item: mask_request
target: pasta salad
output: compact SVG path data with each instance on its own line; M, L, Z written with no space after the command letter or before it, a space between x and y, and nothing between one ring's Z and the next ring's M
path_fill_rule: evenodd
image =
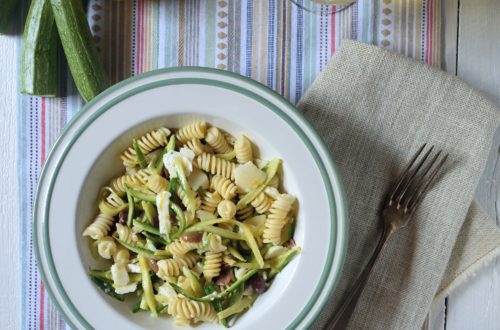
M199 322L218 322L227 327L242 313L250 308L259 295L264 293L274 278L300 251L293 239L294 222L297 208L296 198L282 191L278 171L282 162L278 158L266 161L254 157L254 144L244 134L236 138L203 120L189 124L175 131L164 127L152 131L137 139L121 156L125 170L123 175L114 179L102 189L99 198L99 212L91 224L84 230L83 235L92 238L91 249L95 257L109 260L108 268L88 270L91 280L107 294L121 301L134 299L133 312L148 311L154 318L163 313L172 316L178 325L190 325Z

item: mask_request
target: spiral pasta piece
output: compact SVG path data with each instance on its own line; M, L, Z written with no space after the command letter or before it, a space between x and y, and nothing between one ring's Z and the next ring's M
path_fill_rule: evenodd
M288 214L292 207L295 200L293 196L287 194L283 194L278 197L273 203L269 212L269 214L265 222L265 228L263 232L263 243L271 243L277 246L280 242L281 236L281 231L287 222L288 218L287 219Z
M173 316L174 320L174 324L179 326L186 327L191 325L191 321L189 318L185 318L179 315L175 315L177 316Z
M202 153L196 157L196 165L201 169L214 175L220 175L229 179L234 179L234 171L236 164L230 161L225 160L216 156L216 155L206 153Z
M236 141L234 145L234 148L236 156L238 163L243 164L253 160L253 156L252 145L250 141L246 136L242 135L240 135Z
M180 185L178 186L177 187L177 196L181 199L182 203L186 208L189 211L193 214L200 205L201 203L200 198L197 193L194 192L195 196L194 203L189 199L185 192Z
M171 243L167 246L169 252L175 257L180 257L184 255L188 252L196 249L199 247L199 243L192 242L188 242L181 239L177 239Z
M95 220L83 231L83 236L88 236L95 240L98 240L102 238L107 235L113 224L114 220L112 216L103 213L99 213Z
M168 182L165 178L160 175L156 174L150 175L147 179L146 185L149 189L157 194L168 189Z
M257 213L262 214L266 212L270 209L273 202L273 199L265 194L266 193L262 192L251 202L251 204L255 209Z
M292 208L293 204L295 201L295 197L285 194L278 197L273 203L270 210L264 225L265 226L264 231L262 234L263 242L266 243L272 243L275 245L279 245L281 238L281 231L286 224L288 219L288 213Z
M211 183L211 187L217 191L223 198L229 200L235 197L238 189L236 185L230 180L226 178L219 175L216 175L212 178Z
M206 241L206 250L212 252L222 252L226 250L227 248L222 242L222 238L220 235L209 233L205 233L204 236L204 241Z
M135 178L137 183L136 185L142 184L143 186L148 181L149 177L153 175L154 174L151 169L145 168L147 169L142 169L138 170L135 174ZM131 181L130 184L134 183L135 182Z
M218 214L223 218L228 219L233 219L237 211L236 206L232 201L226 200L222 200L217 207Z
M110 184L110 186L119 196L123 196L126 192L125 184L127 186L134 176L135 175L123 175L112 180Z
M208 153L212 152L212 148L208 145L204 145L199 139L192 139L188 141L187 141L185 145L185 147L186 147L192 151L197 156L203 153Z
M111 191L111 193L99 203L99 208L102 213L112 216L116 215L124 209L126 208L127 204L120 196L113 191Z
M214 252L208 251L205 255L205 260L203 264L203 274L205 278L208 282L211 282L213 278L219 276L221 268L223 256L223 252Z
M207 127L207 125L205 121L199 121L187 125L183 127L178 131L176 135L177 139L180 143L185 143L189 140L196 139L200 139L204 138L206 133Z
M184 211L184 215L186 223L187 228L188 227L192 225L198 221L197 216L196 218L196 213L190 212L192 211L186 210L188 211Z
M115 264L120 264L124 265L128 263L130 259L130 254L129 250L122 246L118 244L115 252L113 255L113 257Z
M254 214L254 208L250 205L248 205L243 208L237 211L236 216L237 219L241 221L251 218Z
M182 272L183 267L190 269L195 265L199 258L198 254L189 252L183 256L169 259L160 260L157 262L158 270L157 274L159 278L166 279L169 277L176 277L183 273Z
M146 154L157 148L164 146L168 143L168 138L171 132L166 128L162 127L158 129L150 132L149 132L141 137L137 140L137 144L142 152ZM126 167L134 167L137 163L137 156L135 151L133 147L129 147L121 156L123 163Z
M117 249L117 246L114 239L111 237L107 236L100 239L97 244L97 249L98 253L102 258L107 259L111 259L112 257L115 253Z
M201 202L200 208L205 211L209 212L213 214L215 211L218 205L222 199L219 193L217 192L210 192L206 191Z
M129 244L133 244L137 241L137 237L136 235L130 227L117 223L116 226L116 234L120 240L121 240Z
M205 141L216 151L214 152L221 154L226 153L231 151L232 149L228 143L227 142L224 135L219 129L215 127L212 127L207 130Z
M223 133L223 134L227 143L232 147L234 147L236 140L236 138L232 135L226 132Z
M188 299L184 297L179 296L172 299L168 305L167 312L171 315L175 317L176 321L180 320L182 324L186 324L186 320L192 320L195 322L201 321L206 322L211 322L213 323L217 321L217 315L214 308L212 304L208 302L199 302Z

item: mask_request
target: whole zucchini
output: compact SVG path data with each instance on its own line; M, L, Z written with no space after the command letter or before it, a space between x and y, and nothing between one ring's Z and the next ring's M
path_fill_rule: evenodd
M109 86L109 81L104 69L98 58L98 52L93 40L89 25L88 24L83 5L81 0L51 0L51 4L57 28L72 76L79 91L84 100L88 101L92 99Z
M9 27L15 15L16 10L17 6L22 2L19 0L0 0L0 34L8 33L7 32Z
M24 31L21 55L21 92L30 95L56 96L58 88L58 74L57 51L59 46L58 35L51 7L50 0L33 0L30 7L27 18Z

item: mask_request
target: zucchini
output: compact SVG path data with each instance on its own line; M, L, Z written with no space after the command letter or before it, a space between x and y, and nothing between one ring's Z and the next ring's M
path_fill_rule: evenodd
M31 95L56 96L58 88L58 58L57 54L58 48L58 36L52 11L50 0L33 0L29 10L24 30L21 54L21 93Z
M81 0L51 0L51 4L57 28L71 73L77 87L83 99L88 102L109 86L109 80L103 66L100 62L98 56L98 52L94 42Z
M7 33L10 26L11 21L12 22L15 15L17 6L22 2L18 0L1 0L0 3L0 34L4 34Z

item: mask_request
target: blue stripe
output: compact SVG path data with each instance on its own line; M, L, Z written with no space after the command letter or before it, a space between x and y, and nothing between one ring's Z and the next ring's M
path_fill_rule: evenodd
M297 47L296 58L296 81L295 102L297 102L301 99L303 84L303 10L299 8L297 10ZM302 5L303 1L299 0L299 4Z
M246 42L246 64L245 62L246 69L245 74L247 77L251 77L252 73L252 46L253 38L252 34L253 24L253 1L247 1L247 15L246 19L247 19Z
M427 6L427 0L423 0L422 3L422 10L421 31L421 56L420 61L421 63L425 63L425 52L426 32L428 27L427 26L427 12L426 14Z
M286 61L287 39L286 40L287 33L287 16L286 3L282 3L283 12L282 15L282 22L283 30L281 38L282 36L282 60L281 58L282 65L280 69L281 71L281 80L280 82L281 86L281 90L277 92L279 92L282 96L285 96L285 73L289 72L286 67Z
M266 83L266 85L270 88L274 90L276 89L273 82L274 71L275 59L275 49L274 45L276 32L275 31L275 17L276 13L275 12L276 8L275 4L275 0L270 0L268 4L268 26L267 49L268 52L267 57Z

